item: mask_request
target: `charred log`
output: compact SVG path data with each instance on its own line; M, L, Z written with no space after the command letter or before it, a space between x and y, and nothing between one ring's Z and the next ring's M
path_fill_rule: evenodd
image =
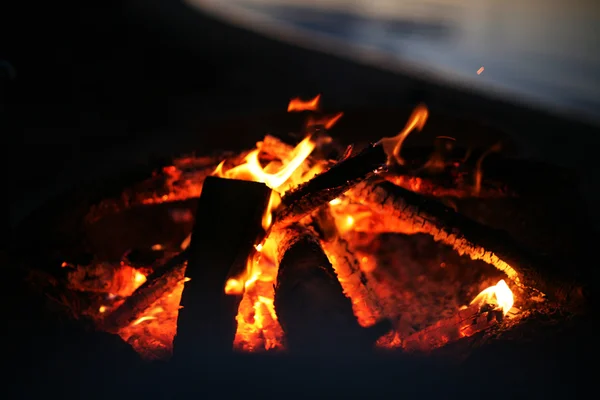
M263 184L245 181L208 177L204 183L203 190L198 202L198 209L189 249L189 256L186 277L190 279L185 284L181 300L182 309L179 311L177 333L174 342L174 356L179 359L212 353L224 353L231 352L237 326L236 317L242 295L226 295L224 291L227 278L238 277L246 272L247 262L254 250L254 246L260 242L265 233L261 223L268 206L271 190Z
M495 325L503 320L503 313L499 310L487 308L482 308L477 304L473 304L457 312L454 316L439 321L433 325L411 335L402 341L402 348L408 351L430 352L431 351L463 338L468 337L485 330Z
M376 294L369 282L365 273L361 270L359 261L347 241L340 236L333 217L328 206L320 209L314 219L313 225L318 232L323 250L330 261L346 296L357 301L353 304L354 314L359 318L359 322L366 326L374 324L385 316L384 308L380 303Z
M295 225L289 228L271 233L277 236L279 246L278 251L279 267L274 302L279 321L286 335L287 348L292 352L300 354L326 354L337 353L342 354L369 351L377 339L392 328L388 321L381 322L369 328L364 328L359 325L353 311L350 299L344 295L331 264L320 246L317 238L308 230Z
M398 230L428 233L436 240L451 246L461 254L465 254L474 259L479 259L493 265L498 269L506 273L509 278L519 286L528 290L538 289L550 299L578 306L583 305L583 289L576 279L563 272L559 273L553 266L551 261L526 250L504 232L487 227L467 218L438 202L385 181L374 179L361 184L347 194L354 200L369 206L372 210L385 215L386 229L392 232ZM563 270L570 270L565 266Z
M185 263L188 255L188 251L183 251L167 261L163 264L155 268L153 273L148 276L146 282L139 287L134 293L125 300L123 304L106 317L101 321L101 328L106 331L114 333L129 325L139 318L152 304L158 300L166 293L171 290L176 283L184 279Z
M306 215L333 200L386 166L388 157L380 143L369 146L357 154L339 162L326 171L318 175L289 192L282 199L282 205L276 217L276 224L285 225L296 222Z

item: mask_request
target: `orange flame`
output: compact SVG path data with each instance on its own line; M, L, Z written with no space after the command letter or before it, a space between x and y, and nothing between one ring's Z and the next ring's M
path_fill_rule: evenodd
M400 156L402 145L407 136L415 129L422 130L427 120L429 112L426 106L422 105L418 105L414 110L403 130L397 136L386 138L382 138L379 142L388 156L388 164L393 164L394 162L400 165L404 165L405 163L404 159Z
M319 104L321 95L320 94L307 101L305 101L299 98L295 98L290 101L288 105L287 112L311 111L315 111L319 108Z
M478 304L482 306L486 304L495 305L502 310L503 314L506 315L512 307L514 303L514 295L504 280L500 280L495 286L488 287L476 296L470 304Z
M327 116L315 119L310 117L307 122L307 128L311 128L317 126L323 126L327 130L331 129L341 118L343 116L343 112L340 112L332 116Z

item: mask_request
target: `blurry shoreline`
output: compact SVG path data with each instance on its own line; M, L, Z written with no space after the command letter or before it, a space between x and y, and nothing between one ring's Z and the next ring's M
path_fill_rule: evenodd
M581 60L556 52L564 49L557 47L546 52L529 49L527 45L506 47L502 38L497 39L496 48L485 49L486 39L476 38L481 27L471 27L465 15L451 11L450 3L458 3L451 0L428 0L429 8L410 8L411 2L400 4L386 0L375 0L371 8L360 2L349 3L338 0L315 1L273 0L184 0L187 4L220 19L280 41L331 54L363 64L461 89L468 89L486 96L544 110L600 126L600 77L596 72L600 66L600 56ZM435 12L431 11L437 3L448 6Z

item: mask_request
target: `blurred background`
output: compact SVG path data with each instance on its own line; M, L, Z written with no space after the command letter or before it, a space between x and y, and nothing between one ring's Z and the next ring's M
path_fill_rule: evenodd
M231 0L226 2L214 0L185 0L190 4L209 10L258 30L289 40L302 42L340 54L350 55L382 67L419 74L484 91L496 91L498 95L511 96L518 102L539 103L543 106L597 120L600 115L600 36L597 29L600 23L600 5L594 0L533 0L527 1L501 0ZM372 59L373 53L381 53L379 57ZM328 47L322 40L330 40Z
M398 108L406 111L422 100L433 111L469 118L508 132L520 145L524 156L548 160L577 170L590 199L600 199L597 193L600 104L599 4L594 0L359 0L219 0L94 0L86 2L14 2L2 5L0 16L0 121L5 138L2 159L6 164L10 221L14 223L49 197L74 184L150 162L142 149L154 149L186 136L203 135L203 126L212 121L283 112L290 97L320 94L330 109Z

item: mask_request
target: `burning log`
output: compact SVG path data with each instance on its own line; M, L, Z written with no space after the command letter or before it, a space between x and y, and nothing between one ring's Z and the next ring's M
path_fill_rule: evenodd
M287 193L282 199L281 207L276 216L276 224L284 226L296 222L308 214L338 197L356 185L385 167L388 157L382 144L371 145L354 156L345 159L339 162L326 171L318 175Z
M277 235L279 267L275 291L274 304L281 325L286 335L287 348L291 351L300 354L344 353L367 351L372 348L377 339L391 329L389 321L383 321L369 328L364 328L359 325L353 311L350 299L345 296L331 264L320 246L317 238L308 230L297 225L271 233Z
M125 300L123 304L106 317L101 321L101 328L106 331L114 333L136 321L151 305L172 289L174 284L184 279L185 264L187 257L187 251L183 251L155 269L153 273L148 276L146 282L139 287L134 293Z
M428 352L459 339L472 336L489 328L502 321L504 317L511 311L514 300L513 294L504 281L502 280L495 285L484 290L472 301L470 305L459 311L451 317L439 321L433 325L411 335L402 341L402 347L408 351L417 351Z
M185 284L181 300L182 309L179 311L177 333L174 342L174 357L181 358L216 352L225 353L231 352L237 326L236 317L242 295L227 295L224 290L227 278L243 276L247 271L247 261L254 251L254 247L264 238L263 218L268 210L271 191L265 184L246 181L209 177L205 180L199 201L195 225L192 233L186 277L190 279Z
M490 307L481 308L478 304L473 304L462 310L453 316L439 321L433 325L411 335L402 341L402 348L409 351L429 352L465 337L469 337L490 327L501 321L503 317L502 311L496 310L490 310Z
M354 200L369 206L372 210L385 216L385 224L388 231L406 231L409 224L414 232L428 233L436 240L451 246L460 254L465 254L474 259L479 259L493 265L498 269L506 273L513 282L529 290L537 289L553 300L580 305L583 300L582 289L566 276L558 276L552 269L551 263L524 249L504 232L487 227L465 217L455 211L436 201L397 186L390 182L375 179L360 184L347 194Z
M276 219L279 224L284 225L296 222L306 215L338 197L358 184L373 175L382 171L388 166L393 164L397 165L397 171L402 174L408 171L404 161L400 155L402 144L408 135L415 129L422 129L428 116L428 109L424 106L419 104L414 110L403 130L397 136L382 139L376 143L368 146L357 154L351 157L347 156L324 173L318 175L286 194L282 200L282 206Z
M319 233L323 250L330 261L346 296L353 299L353 307L354 313L357 317L359 322L362 326L369 326L374 324L385 315L383 307L379 302L376 294L370 286L366 275L360 268L360 264L351 248L349 242L340 237L334 218L330 211L329 207L323 207L318 213L314 222Z

